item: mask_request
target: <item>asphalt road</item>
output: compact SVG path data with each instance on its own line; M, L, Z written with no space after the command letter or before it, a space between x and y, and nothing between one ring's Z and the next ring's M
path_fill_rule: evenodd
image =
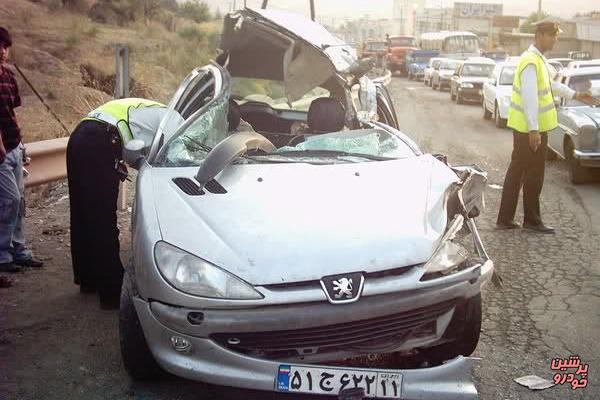
M479 105L458 105L451 103L447 92L441 93L402 78L394 78L389 88L395 98L401 129L410 136L426 151L446 154L451 164L476 163L488 171L490 187L487 194L487 209L478 221L483 238L504 282L503 290L488 285L484 293L484 316L482 338L474 356L482 358L473 375L482 399L598 399L600 394L596 368L600 368L600 348L598 344L600 321L600 183L574 188L568 181L565 161L556 161L548 164L541 211L546 223L557 227L557 235L537 235L523 231L501 232L493 230L504 172L510 156L512 140L510 131L497 129L490 121L483 120ZM36 253L46 259L46 268L17 276L14 287L0 290L0 398L15 399L213 399L291 399L286 395L244 391L201 384L173 377L150 383L132 383L123 369L119 351L116 313L98 310L95 296L81 296L72 282L68 247L68 211L64 188L39 206L28 209L27 231ZM577 354L589 367L588 388L573 390L565 384L541 391L532 391L515 383L514 378L532 374L552 380L551 360L555 357L565 358ZM124 255L126 259L128 212L121 214Z

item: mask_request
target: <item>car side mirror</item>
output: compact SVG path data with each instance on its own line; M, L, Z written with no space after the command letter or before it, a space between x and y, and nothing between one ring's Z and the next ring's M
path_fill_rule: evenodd
M124 161L131 167L135 169L139 169L141 163L144 158L144 153L146 149L146 145L144 141L139 139L134 139L127 142L124 147L122 151L122 156Z

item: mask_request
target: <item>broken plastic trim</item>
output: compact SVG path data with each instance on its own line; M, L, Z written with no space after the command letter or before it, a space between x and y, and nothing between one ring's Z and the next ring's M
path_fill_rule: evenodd
M484 192L487 184L487 174L474 164L467 166L459 166L451 167L460 179L460 181L451 185L446 192L446 208L449 221L453 221L457 215L461 215L471 233L475 249L480 257L484 260L489 260L490 258L485 249L474 220L478 216L485 206ZM444 237L453 230L453 223L449 223Z
M195 177L200 184L201 190L210 181L236 159L250 150L261 150L268 153L276 150L275 146L267 139L263 136L254 132L243 132L233 134L228 137L219 143L211 150L199 169Z

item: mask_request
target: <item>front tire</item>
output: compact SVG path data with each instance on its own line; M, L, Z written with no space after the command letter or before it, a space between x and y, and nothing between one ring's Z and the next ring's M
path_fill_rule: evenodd
M124 366L131 377L136 380L148 380L159 377L165 373L156 362L147 344L133 301L133 290L131 278L128 273L125 272L121 292L119 316L119 330L121 353Z
M591 173L590 169L585 167L581 166L580 161L574 156L574 152L575 148L571 140L567 139L565 146L565 154L569 167L569 176L571 183L576 184L574 185L588 183L591 179Z
M506 127L507 121L507 120L500 117L498 105L496 102L494 109L494 121L497 128L501 129Z
M485 104L485 99L484 99L482 104L483 108L483 118L486 120L490 120L492 116L492 114L491 112L487 110L487 108Z

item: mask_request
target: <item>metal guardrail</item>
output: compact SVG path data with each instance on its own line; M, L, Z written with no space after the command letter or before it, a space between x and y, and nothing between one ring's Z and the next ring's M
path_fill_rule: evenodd
M51 182L61 180L66 178L66 152L68 137L61 138L28 143L25 145L27 154L32 160L31 164L26 167L29 174L25 179L25 187L32 187Z

